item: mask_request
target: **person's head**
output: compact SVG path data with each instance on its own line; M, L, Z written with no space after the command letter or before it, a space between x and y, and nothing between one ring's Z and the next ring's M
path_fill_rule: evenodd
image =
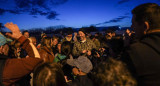
M58 42L59 38L57 36L53 36L52 39L52 45L54 46L58 44Z
M29 38L29 33L26 29L24 32L23 30L23 35L27 38Z
M128 29L127 28L125 32L128 34L130 33L130 30Z
M47 37L43 38L42 44L41 42L42 47L45 46L49 48L51 48L51 38L50 37Z
M71 65L73 67L72 71L74 75L85 75L90 72L93 68L91 61L86 57L84 56L80 56L76 59L69 59L67 60L67 64Z
M30 39L31 39L33 44L36 46L37 42L36 37L32 37L34 36L30 37Z
M102 63L100 63L95 70L93 76L93 81L95 82L96 86L136 86L136 81L134 80L129 72L126 67L125 64L120 61L116 60L112 58L110 58L106 61L108 62Z
M66 86L66 84L63 72L60 65L56 63L44 63L42 64L36 68L33 74L33 86Z
M63 54L67 56L69 56L70 53L71 55L72 49L72 44L70 42L66 41L62 43L61 48L61 54Z
M86 33L85 28L80 28L78 32L81 42L82 41L86 40Z
M68 31L66 37L67 39L71 39L72 37L72 31Z
M132 24L131 26L134 30L137 38L140 38L145 35L148 31L153 30L160 28L160 6L158 4L152 3L145 3L147 4L143 4L136 7L132 10L133 17L132 18Z
M44 33L42 33L41 36L41 38L44 38L48 36Z

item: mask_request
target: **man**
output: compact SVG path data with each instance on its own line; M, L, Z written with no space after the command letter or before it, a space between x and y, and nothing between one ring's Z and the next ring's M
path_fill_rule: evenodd
M87 75L93 68L91 61L86 57L82 56L80 56L76 59L69 59L68 58L67 63L73 67L72 71L75 76L76 76L75 81L74 79L71 83L67 83L70 85L68 86L93 86L93 82L89 79Z
M23 35L27 38L29 38L29 33L26 29L24 32L23 30Z
M127 51L122 55L122 60L125 62L132 73L137 79L138 83L139 86L160 86L160 6L154 3L147 3L138 6L132 10L133 17L132 18L132 26L130 26L134 29L136 37L140 40L139 41L131 45Z
M78 32L80 39L81 40L79 40L74 43L73 49L72 53L73 51L73 56L77 56L84 55L86 56L89 55L87 56L91 55L91 50L94 48L96 48L95 43L94 45L93 41L86 37L85 29L83 28L81 28Z
M20 54L21 52L20 57L23 58L27 57L28 54L27 53L24 49L21 49ZM29 32L26 30L24 31L23 32L24 37L29 38L30 36L29 37Z
M0 86L14 86L16 82L26 75L33 71L33 70L38 64L42 62L42 60L38 58L40 58L40 56L37 50L33 44L26 38L21 34L19 29L17 25L12 23L9 23L5 24L5 27L9 28L11 30L12 34L8 33L5 34L15 39L21 43L23 49L25 49L29 56L28 58L18 59L8 59L9 57L8 58L5 54L4 56L2 49L3 51L4 45L6 44L6 40L4 37L3 40L0 40L0 51L2 51L0 55Z

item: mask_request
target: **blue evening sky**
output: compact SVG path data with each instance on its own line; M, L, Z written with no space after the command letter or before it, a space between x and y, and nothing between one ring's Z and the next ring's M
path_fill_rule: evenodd
M160 0L0 0L0 23L4 24L8 22L12 22L16 24L22 29L39 28L43 28L51 26L56 26L63 25L67 27L69 27L80 28L80 27L93 25L98 27L101 26L111 26L118 25L122 27L129 27L131 24L131 17L132 19L131 11L134 7L140 4L144 3L148 3L148 2L160 4Z

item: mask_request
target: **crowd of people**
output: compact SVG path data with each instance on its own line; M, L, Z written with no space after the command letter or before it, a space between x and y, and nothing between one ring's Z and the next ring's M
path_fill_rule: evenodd
M105 35L98 32L91 35L90 33L86 32L86 28L81 28L76 32L69 31L64 34L66 35L60 37L55 35L54 33L52 37L46 35L45 33L41 34L41 39L39 43L37 39L34 35L30 37L30 33L27 31L20 32L20 31L17 25L12 23L6 23L5 26L6 28L10 29L11 33L0 34L0 86L159 86L160 84L160 50L159 46L160 38L160 6L154 3L147 3L135 7L132 11L133 16L132 19L132 23L131 27L135 30L131 32L128 28L123 35L117 35L114 31L108 30L105 33Z

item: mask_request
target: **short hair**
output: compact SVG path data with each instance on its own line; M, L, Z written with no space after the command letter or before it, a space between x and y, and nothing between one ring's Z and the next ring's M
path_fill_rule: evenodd
M25 30L22 32L23 36L25 32L29 32L28 33L30 32L27 30Z
M147 21L149 23L150 27L150 29L155 29L160 27L160 6L158 4L154 3L146 3L141 5L140 5L136 7L132 10L132 14L135 14L136 18L134 19L140 24L143 22Z
M60 65L56 63L44 63L42 64L36 68L33 74L33 86L66 86L66 84L63 72Z
M96 69L95 67L95 72L93 74L93 79L96 85L97 86L136 86L136 82L135 79L133 79L130 73L127 69L125 65L125 64L120 61L116 60L112 58L108 58L107 62L105 63L100 63L97 67Z

